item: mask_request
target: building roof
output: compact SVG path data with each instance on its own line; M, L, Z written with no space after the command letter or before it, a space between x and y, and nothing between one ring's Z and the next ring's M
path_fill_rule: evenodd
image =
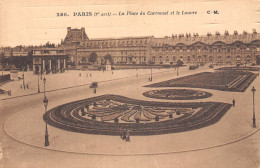
M134 36L132 37L125 37L111 38L97 38L89 39L89 41L99 41L114 40L120 40L135 39L145 39L154 38L154 36Z

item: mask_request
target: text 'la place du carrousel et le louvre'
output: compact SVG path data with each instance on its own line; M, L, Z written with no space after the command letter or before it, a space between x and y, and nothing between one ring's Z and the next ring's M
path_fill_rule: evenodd
M196 11L138 11L140 12L134 11L120 11L118 12L84 12L72 12L72 16L126 16L149 15L183 15L196 15L199 13ZM55 15L60 16L70 16L70 14L65 12L66 13L58 13Z

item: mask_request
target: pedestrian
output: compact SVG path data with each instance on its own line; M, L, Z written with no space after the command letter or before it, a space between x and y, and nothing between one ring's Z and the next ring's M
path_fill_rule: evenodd
M10 89L10 93L9 93L11 97L12 94Z
M91 74L90 72L90 76L91 78Z
M24 91L25 89L25 84L24 86Z
M26 84L27 89L30 87L28 86L30 85Z
M123 131L124 130L120 129L120 138L123 139Z
M235 106L235 100L234 98L232 102L233 106L234 108Z
M126 136L125 140L126 142L130 142L130 131L128 129L126 132Z
M96 93L96 88L94 88L94 93Z
M122 133L122 140L125 140L126 138L126 129L124 129Z
M22 85L20 85L21 90L22 89Z
M79 77L81 77L81 73L79 73Z

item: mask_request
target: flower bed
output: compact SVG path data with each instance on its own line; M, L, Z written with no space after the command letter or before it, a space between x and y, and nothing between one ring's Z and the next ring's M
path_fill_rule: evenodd
M256 67L224 67L216 69L219 70L233 70L242 71L240 70L245 71L260 71L260 68Z
M211 97L212 95L211 93L197 90L185 89L162 89L160 90L154 90L148 91L143 93L143 95L147 97L160 99L177 100L184 100L201 99Z
M244 92L247 88L254 80L257 76L257 75L251 72L237 71L218 71L216 72L204 72L179 78L161 82L149 85L144 86L147 87L182 87L201 88L212 89L216 90L229 91Z
M131 131L131 135L150 135L165 134L186 131L202 128L215 123L228 111L232 104L230 104L215 102L197 102L181 103L159 102L137 100L115 95L104 95L73 102L58 106L50 110L44 114L43 119L49 124L55 127L69 131L91 134L114 135L120 135L121 129L127 129ZM124 105L125 107L117 111L111 110L111 107L115 108L115 107ZM82 115L82 107L87 115ZM95 120L87 116L91 116L95 115ZM107 118L105 120L99 119L103 117ZM98 106L93 107L94 102ZM89 109L83 108L88 105ZM109 104L107 101L109 99Z

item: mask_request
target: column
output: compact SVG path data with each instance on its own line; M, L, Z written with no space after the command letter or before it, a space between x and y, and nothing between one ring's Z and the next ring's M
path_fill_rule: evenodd
M60 72L60 59L58 59L58 72Z
M66 69L66 59L64 59L64 69Z
M49 63L49 69L52 73L52 64L50 63L52 63L50 58Z
M39 72L37 72L41 74L42 72L42 65L39 64L38 66L39 68Z
M35 69L36 71L35 67L35 64L33 64L33 74L37 74L36 73Z
M42 62L43 60L42 64L43 68L43 74L45 71L45 60L43 58Z

